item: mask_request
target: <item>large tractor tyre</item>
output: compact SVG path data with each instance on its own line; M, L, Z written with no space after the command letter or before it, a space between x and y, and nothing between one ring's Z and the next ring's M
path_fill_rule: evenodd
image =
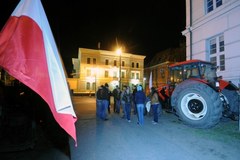
M187 80L187 81L180 84L178 86L174 91L175 93L175 108L178 115L181 121L186 124L192 127L201 128L209 128L214 126L219 122L222 115L223 108L222 107L222 103L220 99L219 93L217 92L207 85L203 83L196 81Z
M226 117L233 119L231 120L237 120L239 119L238 115L239 117L239 96L236 90L223 89L222 92L222 93L225 97L227 100L229 104L229 110L227 111L224 112L229 114L226 114L225 113Z

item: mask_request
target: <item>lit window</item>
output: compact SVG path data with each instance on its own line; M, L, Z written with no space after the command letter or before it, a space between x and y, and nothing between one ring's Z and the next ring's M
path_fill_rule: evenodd
M121 78L125 78L125 73L126 72L122 71L121 76Z
M114 71L113 73L113 77L116 78L117 76L117 71Z
M136 74L136 79L140 79L140 76L139 75L141 74L137 73Z
M86 90L90 90L90 82L87 82L86 85Z
M134 79L135 77L135 73L131 73L131 79Z
M109 75L109 72L107 71L105 71L105 77L106 79Z

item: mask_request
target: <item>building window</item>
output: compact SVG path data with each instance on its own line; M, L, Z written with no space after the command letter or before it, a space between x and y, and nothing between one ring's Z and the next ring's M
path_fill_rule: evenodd
M125 66L125 61L122 61L122 65L120 66Z
M225 51L224 35L222 34L217 36L216 36L210 39L209 42L209 52L210 60L216 67L219 66L220 71L224 71L225 69L225 60L224 49Z
M216 53L217 49L216 51L217 44L216 46L216 38L214 38L210 40L210 54L212 54Z
M136 68L139 68L139 63L136 63Z
M114 66L117 66L117 60L114 60Z
M131 73L131 79L134 79L135 77L135 73Z
M213 0L207 0L207 13L211 12L213 9Z
M218 7L222 5L222 0L216 0L216 7Z
M134 68L134 62L132 62L132 68Z
M109 73L106 69L105 74L105 78L108 78L109 74Z
M90 90L90 82L87 82L86 85L86 90Z
M223 54L224 55L220 55L220 71L224 71L225 69L225 55Z
M105 65L108 65L109 64L109 60L107 58L105 61Z
M138 71L132 71L131 74L131 79L140 79L140 72Z
M93 58L93 64L96 64L96 58Z
M216 8L222 5L222 0L206 0L206 12L208 13L212 11Z
M123 70L121 73L121 78L125 78L125 72Z
M216 55L215 57L211 57L210 60L210 62L214 64L216 67L217 65L217 60Z
M113 77L116 78L117 76L117 71L114 71L113 73Z
M219 51L222 52L224 51L224 36L222 35L220 36L219 37Z
M87 58L87 64L90 64L91 63L91 59L89 58Z
M140 74L138 73L136 73L136 79L140 79Z

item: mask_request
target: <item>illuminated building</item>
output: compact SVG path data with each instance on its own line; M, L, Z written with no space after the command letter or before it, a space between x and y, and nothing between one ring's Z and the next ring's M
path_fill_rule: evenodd
M85 94L91 93L95 93L98 87L107 83L108 83L110 90L113 90L117 84L119 87L119 75L121 71L121 86L126 85L131 86L139 84L143 84L144 64L144 60L145 56L128 53L121 53L121 55L116 54L116 51L97 50L93 49L79 48L78 58L72 58L74 71L73 74L73 78L68 78L69 84L74 93ZM120 60L121 59L121 67L120 64ZM119 55L121 58L119 59Z

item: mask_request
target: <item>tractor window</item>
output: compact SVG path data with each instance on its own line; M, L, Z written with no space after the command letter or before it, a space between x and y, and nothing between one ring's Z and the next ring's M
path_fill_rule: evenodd
M183 73L184 71L183 76L184 74L184 79L188 79L190 77L191 73L191 65L186 65L185 64L184 69Z
M183 78L182 73L182 66L179 66L171 68L171 75L170 79L171 77L171 82L178 83L182 81L183 80L182 76Z
M183 76L184 74L184 79L193 78L199 78L199 74L198 67L197 65L184 65L184 72Z
M192 70L191 77L193 77L197 78L198 77L199 79L199 73L198 68L195 64L193 67L192 65Z
M202 77L207 80L211 82L212 82L215 80L213 79L217 77L216 72L216 67L212 66L214 65L208 64L201 64L201 69L200 67L201 75Z

